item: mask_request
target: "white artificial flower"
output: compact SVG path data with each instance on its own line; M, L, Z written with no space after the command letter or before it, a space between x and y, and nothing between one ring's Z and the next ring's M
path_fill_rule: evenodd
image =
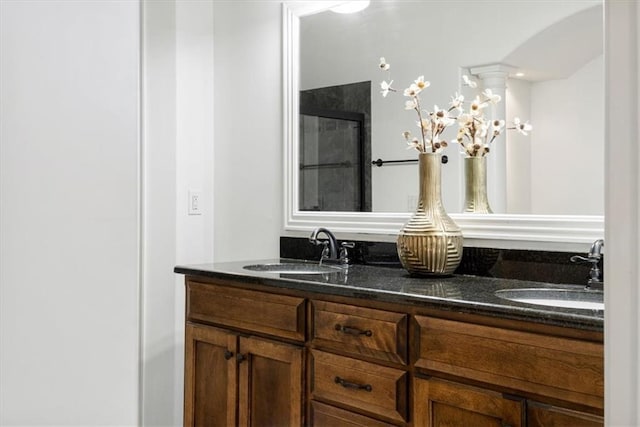
M420 151L421 144L417 137L415 137L411 140L407 140L408 147L406 148L409 149L414 148Z
M528 121L524 123L522 123L518 117L514 117L514 128L520 133L526 136L528 135L528 132L532 130L532 126Z
M492 133L494 137L495 137L499 136L501 132L505 125L505 121L503 120L493 120L492 123Z
M465 114L460 114L457 119L458 123L462 126L465 127L470 127L474 120L472 115L467 113L463 113Z
M405 101L405 110L409 110L416 109L417 107L417 103L414 97L412 99Z
M477 83L469 78L467 75L462 75L462 78L465 86L469 86L471 88L475 88L477 87Z
M430 86L430 82L424 80L424 76L419 76L418 79L415 80L415 85L421 90L422 90Z
M471 115L476 116L481 115L482 113L482 109L488 106L486 102L481 102L478 95L477 97L471 102L470 108L469 110Z
M449 117L449 113L447 110L441 109L436 105L434 105L434 114L433 112L434 121L439 124L445 127L449 126L455 122L455 120Z
M411 84L411 86L403 91L405 96L410 96L414 97L418 95L419 92L420 94L421 89L415 84Z
M381 70L386 71L390 69L390 64L387 63L384 57L381 57L380 60L379 66Z
M381 92L383 97L385 97L388 95L389 91L393 90L391 86L393 82L393 80L389 81L391 82L382 81L380 85L381 87Z
M487 99L490 103L495 104L496 104L501 101L501 96L496 94L492 93L491 89L485 89L482 93Z
M428 131L432 129L432 124L430 120L428 119L422 119L421 121L417 121L416 123L418 127L426 131Z
M457 109L461 111L464 100L464 96L460 95L456 92L454 96L452 97L452 101L449 103L450 109Z

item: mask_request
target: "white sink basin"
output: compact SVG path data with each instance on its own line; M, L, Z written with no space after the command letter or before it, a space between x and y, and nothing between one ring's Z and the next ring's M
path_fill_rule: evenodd
M341 271L340 268L331 266L305 263L267 263L265 264L259 264L247 265L243 267L246 270L262 272L285 274L318 274L337 273Z
M567 308L585 309L594 310L604 310L603 292L598 290L576 289L535 288L534 288L528 288L524 289L509 289L496 291L495 295L503 299L530 304Z

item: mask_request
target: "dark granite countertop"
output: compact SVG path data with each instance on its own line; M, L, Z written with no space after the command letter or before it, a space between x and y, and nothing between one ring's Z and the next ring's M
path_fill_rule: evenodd
M510 319L597 331L603 331L604 317L604 310L561 308L516 302L497 297L494 292L501 289L524 288L580 288L575 285L562 285L528 281L461 275L443 278L424 278L412 277L403 269L361 265L352 265L344 272L329 274L288 274L251 271L242 268L247 264L275 263L283 261L302 262L291 260L253 260L249 261L181 266L175 267L174 272L182 274L235 280L287 289L295 289L319 294L343 296L394 303L399 303L445 310L479 314Z

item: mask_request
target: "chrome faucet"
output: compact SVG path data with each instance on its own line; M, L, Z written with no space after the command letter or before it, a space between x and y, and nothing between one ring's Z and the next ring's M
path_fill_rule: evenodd
M576 255L570 258L571 262L578 263L591 263L591 268L589 274L589 278L586 287L589 288L593 285L603 285L603 276L602 271L599 267L599 263L602 257L602 249L604 245L604 239L598 239L593 243L587 256L587 257Z
M348 266L348 255L347 248L352 248L356 245L352 242L343 242L340 246L340 250L338 253L338 242L334 234L326 228L320 227L312 231L309 240L311 244L318 245L323 245L324 247L321 255L320 264L326 261L338 261L343 266ZM322 233L325 234L328 240L319 240L318 235Z

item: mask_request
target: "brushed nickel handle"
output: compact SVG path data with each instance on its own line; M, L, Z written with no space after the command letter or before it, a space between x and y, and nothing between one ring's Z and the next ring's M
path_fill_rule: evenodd
M351 382L345 380L337 376L336 376L334 380L336 384L340 384L342 387L360 390L364 390L368 392L372 392L372 386L369 384L364 384L364 385Z
M363 335L369 337L371 337L373 334L371 330L362 330L357 328L345 326L344 325L336 324L335 326L335 330L346 334L357 336Z
M226 360L230 360L233 357L234 353L228 350L226 350L225 349L224 356Z

